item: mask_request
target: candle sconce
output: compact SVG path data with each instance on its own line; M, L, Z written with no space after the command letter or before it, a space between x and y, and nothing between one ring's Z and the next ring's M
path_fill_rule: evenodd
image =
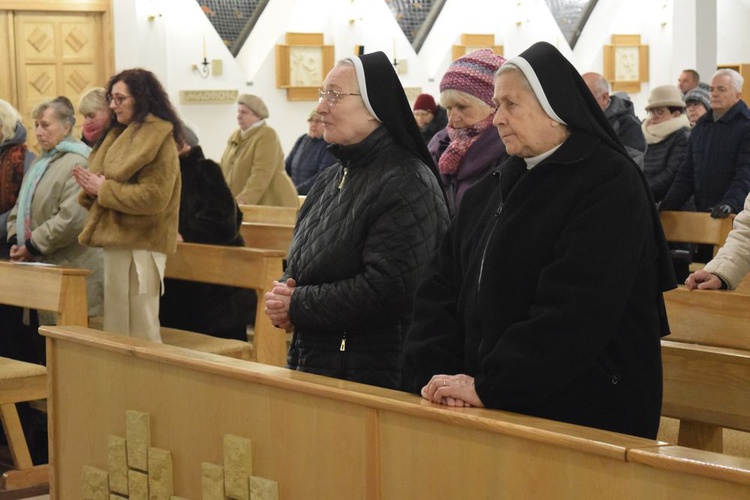
M205 56L202 62L196 65L193 65L193 69L198 72L201 77L205 79L209 76L211 71L209 66L211 65Z

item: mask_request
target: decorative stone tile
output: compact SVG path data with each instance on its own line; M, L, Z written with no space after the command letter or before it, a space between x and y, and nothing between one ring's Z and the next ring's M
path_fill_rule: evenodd
M173 467L172 456L169 451L152 447L148 449L148 466L149 490L150 500L169 500L173 493Z
M150 415L139 411L127 410L126 416L127 463L130 468L146 472L148 471L148 459L147 455L148 449L151 445L150 424Z
M111 493L117 493L124 496L128 496L128 476L127 455L126 440L122 437L110 435L107 442L108 450L107 457L108 455L109 487Z
M109 500L109 480L107 472L91 466L85 465L83 468L83 500Z
M201 463L202 481L202 500L225 500L224 485L224 468L221 466L209 463Z
M148 474L135 470L129 470L129 500L149 500L148 481Z
M278 484L277 482L264 478L256 476L251 476L249 480L250 498L253 500L279 500Z
M252 474L252 447L250 439L244 438L239 436L227 434L223 436L224 464L224 472L225 494L228 498L235 500L249 500L248 479Z

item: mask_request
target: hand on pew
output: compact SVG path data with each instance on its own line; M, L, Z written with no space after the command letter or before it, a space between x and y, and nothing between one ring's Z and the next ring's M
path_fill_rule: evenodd
M439 374L433 376L429 382L422 388L421 393L422 397L435 403L456 407L485 407L478 396L475 389L474 378L464 374L451 375Z
M25 245L17 246L19 245L11 245L9 256L11 261L18 262L29 262L37 260L28 250Z
M689 275L685 282L686 287L691 290L697 289L701 290L720 289L722 288L722 281L718 276L701 269Z
M264 311L275 327L283 329L288 332L293 330L293 326L289 314L291 296L296 286L296 280L289 278L283 283L276 281L273 282L274 287L271 292L266 293L264 298L266 302Z

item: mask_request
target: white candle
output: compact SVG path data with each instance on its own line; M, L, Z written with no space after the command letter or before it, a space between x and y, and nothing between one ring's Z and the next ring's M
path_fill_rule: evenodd
M396 40L394 37L393 42L393 57L395 61L397 59L396 54Z
M203 59L206 60L207 58L206 50L206 46L205 35L203 35Z

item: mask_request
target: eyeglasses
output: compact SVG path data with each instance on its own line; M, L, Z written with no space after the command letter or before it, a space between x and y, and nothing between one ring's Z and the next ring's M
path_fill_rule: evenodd
M359 96L362 94L356 93L350 93L340 92L333 90L328 90L324 91L319 89L318 92L318 102L322 103L324 99L328 105L332 107L336 105L342 96L354 95L355 96Z
M115 96L108 96L108 102L110 103L114 102L115 106L119 106L126 100L132 98L132 96L125 96L117 95Z

